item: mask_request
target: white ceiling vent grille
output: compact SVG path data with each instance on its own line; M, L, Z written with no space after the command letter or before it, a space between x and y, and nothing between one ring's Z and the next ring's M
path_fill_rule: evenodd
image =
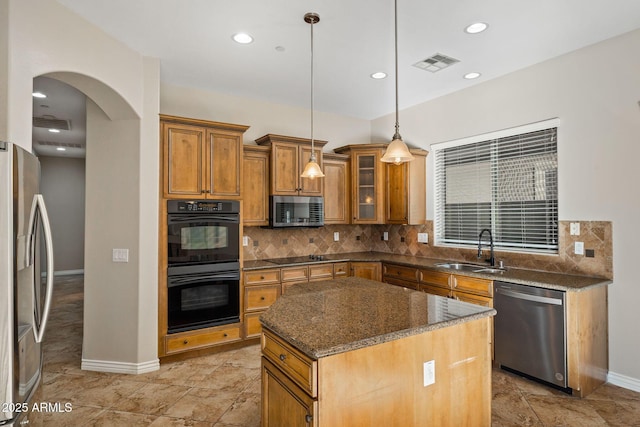
M51 141L40 141L39 139L38 143L39 145L46 146L64 147L67 148L83 148L82 144Z
M436 53L430 57L418 62L412 65L418 68L434 73L439 71L452 65L460 61L454 58L438 53Z
M44 117L33 117L33 127L52 129L67 130L71 130L71 125L70 120L59 119L52 117L42 116Z

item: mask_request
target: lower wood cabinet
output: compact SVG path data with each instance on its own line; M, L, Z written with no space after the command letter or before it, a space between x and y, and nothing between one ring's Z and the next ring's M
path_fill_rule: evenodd
M381 281L382 277L381 270L381 262L350 262L350 269L351 271L350 276L364 278L379 281Z
M242 340L240 323L225 325L219 327L209 328L173 334L165 337L165 351L166 355L170 355L187 351L197 350L216 345L231 343Z

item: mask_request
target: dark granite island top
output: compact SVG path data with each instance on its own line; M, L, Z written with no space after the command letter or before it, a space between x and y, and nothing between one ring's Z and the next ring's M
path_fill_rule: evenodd
M422 333L455 325L477 319L494 316L497 312L493 309L357 277L345 278L294 285L259 318L263 326L270 330L311 358L315 359L391 341Z

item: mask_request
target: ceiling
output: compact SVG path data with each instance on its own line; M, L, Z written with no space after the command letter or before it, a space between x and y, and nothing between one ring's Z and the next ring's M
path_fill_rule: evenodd
M310 26L302 20L305 13L314 11L320 15L320 22L314 25L314 110L370 120L394 112L395 108L393 1L343 0L292 1L288 0L188 0L56 0L143 55L160 58L162 82L308 108L310 104ZM398 0L399 105L401 109L483 82L640 27L640 1L636 0L454 0ZM435 73L412 66L438 52L460 61ZM489 24L487 31L474 35L464 32L465 26L479 21ZM239 32L251 33L255 41L245 45L234 43L232 35ZM387 78L375 81L369 75L379 71L387 73ZM468 72L478 72L482 75L473 81L462 78Z

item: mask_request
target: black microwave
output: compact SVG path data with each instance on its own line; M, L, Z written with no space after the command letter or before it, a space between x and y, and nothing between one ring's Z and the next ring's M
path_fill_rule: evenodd
M324 198L313 196L280 196L272 195L270 198L270 215L269 226L273 228L296 227L317 227L324 226Z

